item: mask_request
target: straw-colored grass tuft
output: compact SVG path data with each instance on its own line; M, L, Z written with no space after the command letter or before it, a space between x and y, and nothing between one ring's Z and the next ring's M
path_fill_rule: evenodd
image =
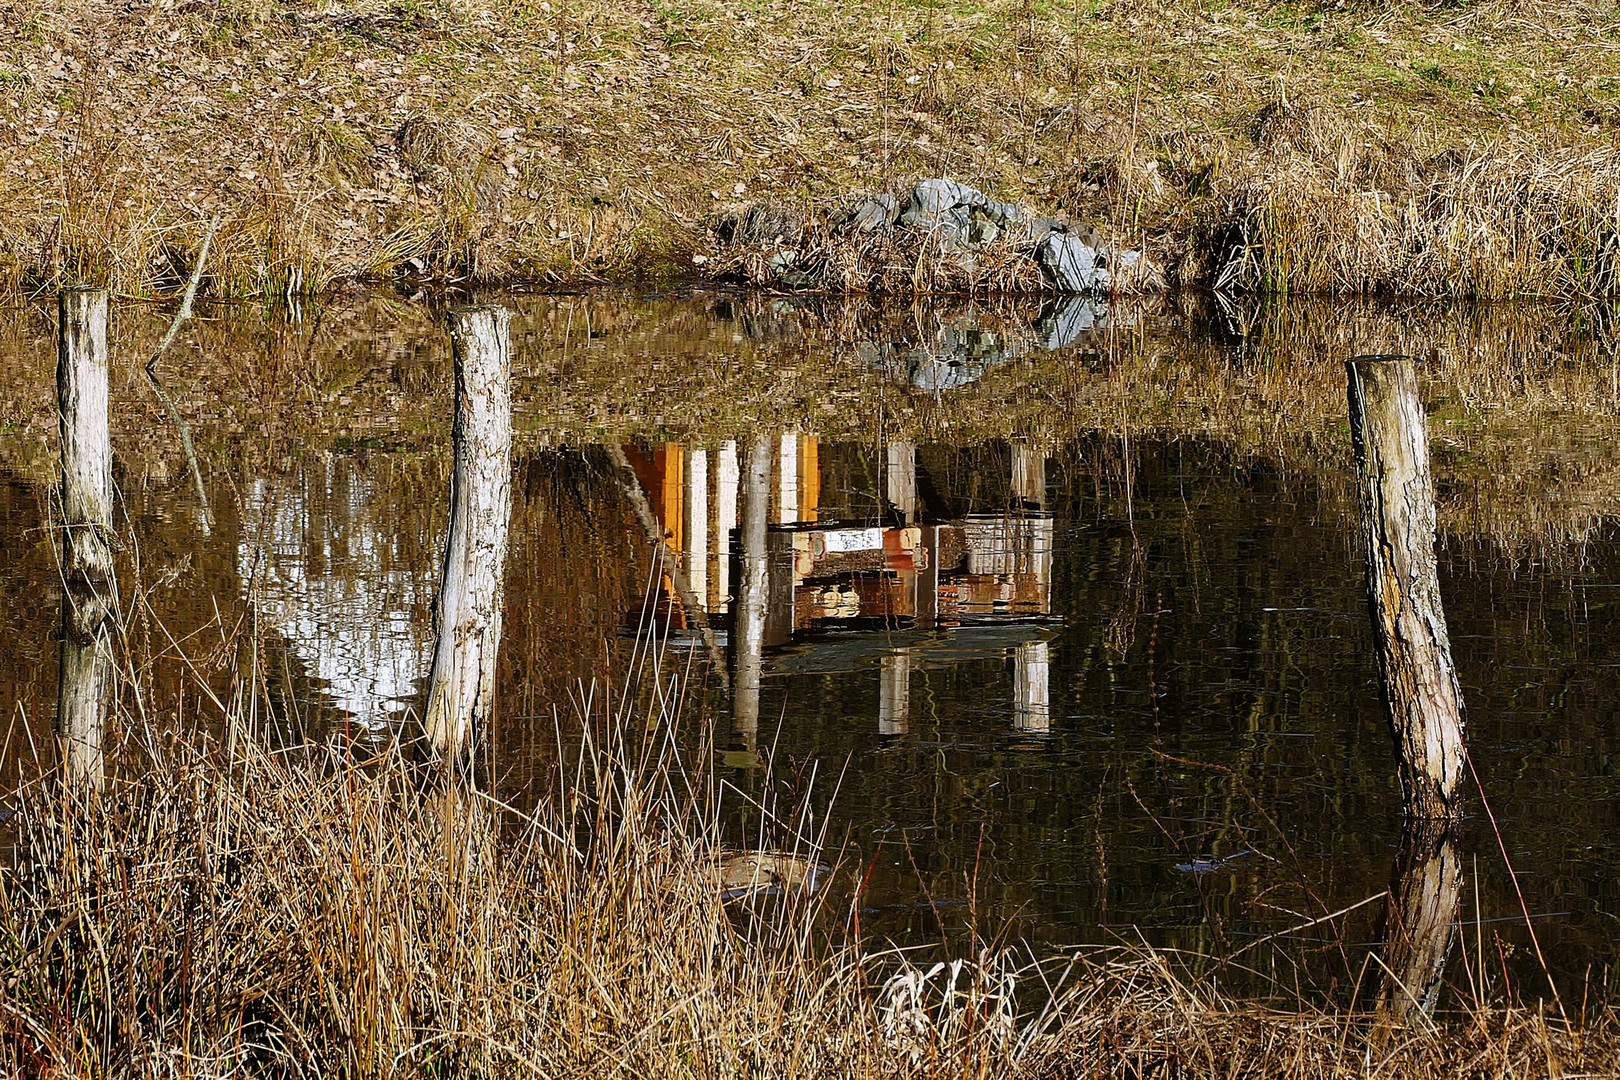
M677 754L665 717L650 726L623 722L561 754L531 813L426 778L395 749L363 761L342 745L274 749L238 732L225 747L146 734L122 749L124 766L101 793L87 793L45 773L11 799L13 855L0 878L0 1069L10 1076L687 1077L1396 1077L1607 1075L1620 1061L1620 1029L1608 1011L1589 1009L1577 1028L1513 1006L1395 1028L1364 1014L1231 1000L1152 950L1099 949L1041 964L989 949L929 964L873 950L846 921L855 874L836 881L820 866L808 816L792 807L762 807L784 849L737 857L718 842L720 786Z

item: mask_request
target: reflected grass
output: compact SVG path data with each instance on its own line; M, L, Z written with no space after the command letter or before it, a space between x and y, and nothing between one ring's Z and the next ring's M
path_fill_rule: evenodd
M1124 438L1195 439L1224 448L1234 462L1266 461L1341 484L1350 456L1342 361L1357 353L1398 352L1420 357L1440 489L1442 533L1460 540L1484 539L1518 555L1540 546L1578 548L1620 510L1620 462L1614 454L1620 419L1620 331L1613 308L1601 305L1457 305L1300 302L1234 305L1198 298L1123 301L1108 308L1105 323L1046 349L1050 307L1008 300L921 307L716 293L642 300L611 292L574 297L505 297L514 317L514 396L519 445L538 448L666 438L701 443L791 427L829 439L974 445L1020 437L1054 448L1096 431ZM209 305L165 359L162 374L181 412L192 421L200 454L217 471L280 469L301 454L367 450L442 460L448 445L450 368L438 311L392 297L371 294L308 310ZM0 378L0 467L43 481L55 473L51 324L44 306L8 308L0 322L0 351L12 357ZM167 322L157 308L128 305L115 313L114 445L128 479L178 474L185 467L178 441L138 367ZM965 339L995 355L947 390L907 374L905 356L942 356L947 342Z

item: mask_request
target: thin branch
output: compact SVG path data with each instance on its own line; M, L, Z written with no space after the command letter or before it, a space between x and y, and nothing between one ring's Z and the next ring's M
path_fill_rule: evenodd
M212 242L221 223L221 218L216 215L212 220L203 241L180 308L163 338L144 367L149 383L160 401L165 407L176 429L191 472L198 498L202 508L204 536L210 533L214 522L193 444L189 425L183 418L156 373L157 362L175 338L183 322L190 317L195 296Z

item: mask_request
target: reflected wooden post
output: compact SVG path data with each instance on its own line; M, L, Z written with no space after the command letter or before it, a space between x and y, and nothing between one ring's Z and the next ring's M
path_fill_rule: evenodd
M1045 509L1046 493L1046 474L1044 453L1027 442L1015 442L1012 446L1011 493L1015 508L1038 511Z
M798 464L799 434L795 431L786 431L779 436L780 462L778 471L779 505L778 523L791 524L800 520Z
M737 445L732 439L722 442L718 452L716 474L716 517L717 543L716 578L712 595L716 604L729 603L731 591L731 554L732 534L737 526L739 471Z
M450 524L435 607L436 638L424 726L435 753L452 758L466 755L470 734L486 729L492 714L501 627L504 566L508 547L512 437L510 391L509 312L497 305L453 309L449 318L455 377L454 448Z
M767 610L768 570L767 536L770 504L772 439L758 436L747 450L742 461L740 538L742 551L739 596L733 608L733 632L736 644L733 713L734 737L743 748L751 750L756 746Z
M892 441L886 444L885 479L885 497L900 517L903 524L909 524L915 519L917 482L916 477L916 453L914 444L908 441Z
M1362 356L1347 363L1349 414L1358 476L1360 516L1367 566L1369 603L1388 718L1396 747L1406 817L1450 820L1459 813L1459 788L1464 762L1464 732L1461 697L1454 669L1438 583L1434 548L1436 520L1424 414L1418 397L1415 365L1409 357Z
M1015 730L1024 733L1049 733L1051 728L1049 680L1050 676L1050 644L1043 639L1021 643L1015 650L1013 680L1014 696L1013 725Z
M111 629L118 613L112 535L112 461L109 418L108 294L102 289L70 289L59 295L57 390L61 447L63 535L62 556L64 595L56 731L68 777L98 789L104 784L102 740L110 694Z
M1379 998L1379 1013L1401 1021L1419 1014L1432 1015L1438 1000L1445 967L1454 943L1461 909L1462 863L1455 846L1453 822L1428 818L1410 818L1406 823L1391 882L1385 917L1383 956L1385 973Z
M890 737L907 734L910 718L910 680L913 667L913 655L911 649L899 648L885 654L880 658L879 679L879 705L878 730L880 735Z
M704 449L693 449L688 454L683 482L684 492L683 507L686 518L684 533L684 568L695 603L706 610L708 606L708 527L709 513L708 490L708 452Z

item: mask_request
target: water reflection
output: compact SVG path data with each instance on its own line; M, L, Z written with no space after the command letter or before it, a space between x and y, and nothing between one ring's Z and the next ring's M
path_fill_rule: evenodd
M814 760L845 771L829 824L872 870L862 924L874 935L927 943L977 926L1039 944L1109 940L1123 934L1215 956L1380 893L1400 852L1399 795L1376 685L1342 422L1344 341L1364 312L1306 307L1262 311L1239 350L1185 314L1146 315L1129 335L1092 328L1054 354L1027 335L1037 316L980 306L971 340L963 313L803 305L780 311L757 299L624 300L528 298L514 321L514 385L523 431L517 455L496 756L503 796L520 806L583 725L576 680L621 686L633 640L621 631L649 589L674 642L697 635L627 498L610 448L625 446L653 518L724 646L733 691L705 681L700 651L680 736L771 749L780 768L726 773L753 796ZM139 548L145 641L162 655L140 677L153 714L209 725L257 671L262 714L352 720L383 732L421 690L431 582L442 539L449 373L428 315L372 300L303 328L245 326L238 312L200 323L170 388L194 428L218 527L199 537L189 470L172 444L120 446L120 489ZM1620 577L1611 450L1613 360L1563 316L1512 316L1496 308L1444 320L1385 312L1377 325L1441 343L1445 381L1423 386L1434 432L1447 620L1474 717L1474 757L1488 782L1551 968L1571 986L1619 954L1612 926L1620 915L1613 594ZM21 428L0 443L11 478L0 492L3 699L44 743L58 682L56 579L43 512L32 405L50 399L49 370L0 325L7 407ZM1487 943L1520 979L1529 953L1510 879L1468 820L1456 844ZM939 393L853 356L852 341L916 350L949 325L979 350L977 376ZM1379 930L1373 904L1266 945L1346 986ZM124 401L113 438L166 422ZM245 650L257 613L261 666Z
M244 528L236 554L237 573L253 594L262 625L276 633L322 687L332 706L378 736L390 732L417 701L432 649L432 634L426 618L436 585L431 562L422 565L417 559L443 542L442 532L424 536L385 527L394 517L385 509L397 496L376 462L366 457L324 455L301 460L277 479L255 478L242 493Z
M653 488L660 531L680 557L695 602L730 630L735 673L732 706L736 742L751 750L758 739L760 681L784 664L794 671L877 667L882 690L876 723L881 734L899 736L910 728L910 677L915 657L1009 655L1016 675L1009 711L1013 728L1026 734L1049 731L1049 644L1040 621L1052 615L1053 523L1046 504L1045 455L1026 443L1013 446L1004 510L945 517L920 501L916 446L894 440L882 445L881 496L861 518L839 505L824 513L820 441L792 430L756 437L743 455L741 527L733 526L732 442L715 448L722 467L711 477L707 447L667 441L650 455L626 448L639 462L638 475ZM660 595L646 600L681 631L693 618L665 573ZM1025 637L976 634L976 626L1030 623ZM733 556L741 561L742 579L734 597L724 592ZM954 639L954 649L917 636L928 632ZM710 564L718 568L714 589L707 588ZM639 625L639 608L627 616L627 628Z

